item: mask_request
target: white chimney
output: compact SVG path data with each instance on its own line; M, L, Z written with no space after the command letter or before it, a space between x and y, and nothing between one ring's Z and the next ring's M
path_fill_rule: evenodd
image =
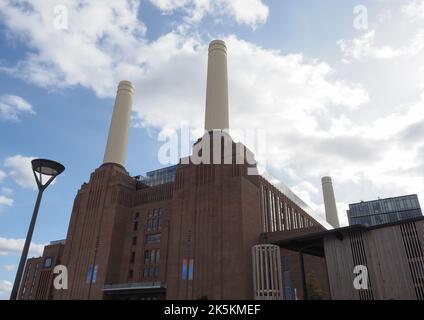
M119 84L114 107L109 133L107 145L105 151L103 163L109 163L118 164L122 166L125 166L127 144L128 142L128 133L130 122L133 97L134 91L134 87L130 81L121 81Z
M322 180L323 195L325 207L325 211L326 217L327 222L335 228L336 228L340 227L337 210L332 181L331 177L323 177Z
M224 41L220 40L215 40L210 43L209 48L208 68L207 79L206 107L205 118L205 130L208 131L229 129L229 117L228 94L227 58L227 49Z

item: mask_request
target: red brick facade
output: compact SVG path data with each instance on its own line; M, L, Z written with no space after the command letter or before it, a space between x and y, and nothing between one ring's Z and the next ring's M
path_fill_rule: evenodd
M319 224L287 196L262 177L249 175L247 170L252 165L238 164L234 157L229 164L178 164L174 181L150 187L142 186L119 165L105 164L93 172L88 183L82 186L75 199L62 260L69 273L69 290L54 291L54 299L253 299L252 260L251 248L261 240L261 234L265 232L295 232L299 230L322 228Z

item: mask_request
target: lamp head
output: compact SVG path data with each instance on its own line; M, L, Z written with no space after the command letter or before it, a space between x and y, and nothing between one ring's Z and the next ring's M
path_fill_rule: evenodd
M45 190L52 181L65 170L65 167L61 164L57 162L51 160L43 159L35 159L31 161L32 167L33 172L39 189L41 191ZM43 177L44 175L50 178L43 184Z
M35 159L31 161L33 171L34 171L41 174L51 176L57 176L62 173L65 169L65 167L61 164L57 162L51 160L43 159Z

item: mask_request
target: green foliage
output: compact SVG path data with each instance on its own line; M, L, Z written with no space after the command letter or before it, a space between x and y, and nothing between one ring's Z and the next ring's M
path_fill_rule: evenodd
M323 290L322 290L317 282L316 277L314 273L307 273L306 276L306 285L308 296L308 300L322 300L326 298L326 296Z

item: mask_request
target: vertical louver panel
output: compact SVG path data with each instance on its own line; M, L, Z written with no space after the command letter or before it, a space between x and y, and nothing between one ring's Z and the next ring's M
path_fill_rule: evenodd
M367 260L364 243L361 232L351 232L350 235L350 242L353 260L355 266L362 265L368 267ZM369 273L368 274L368 289L359 290L359 296L360 300L374 300L374 297L372 289L372 285Z
M402 238L408 260L409 269L414 283L414 287L417 299L420 300L424 300L424 262L423 249L419 240L417 230L415 223L411 222L400 225L402 236Z

